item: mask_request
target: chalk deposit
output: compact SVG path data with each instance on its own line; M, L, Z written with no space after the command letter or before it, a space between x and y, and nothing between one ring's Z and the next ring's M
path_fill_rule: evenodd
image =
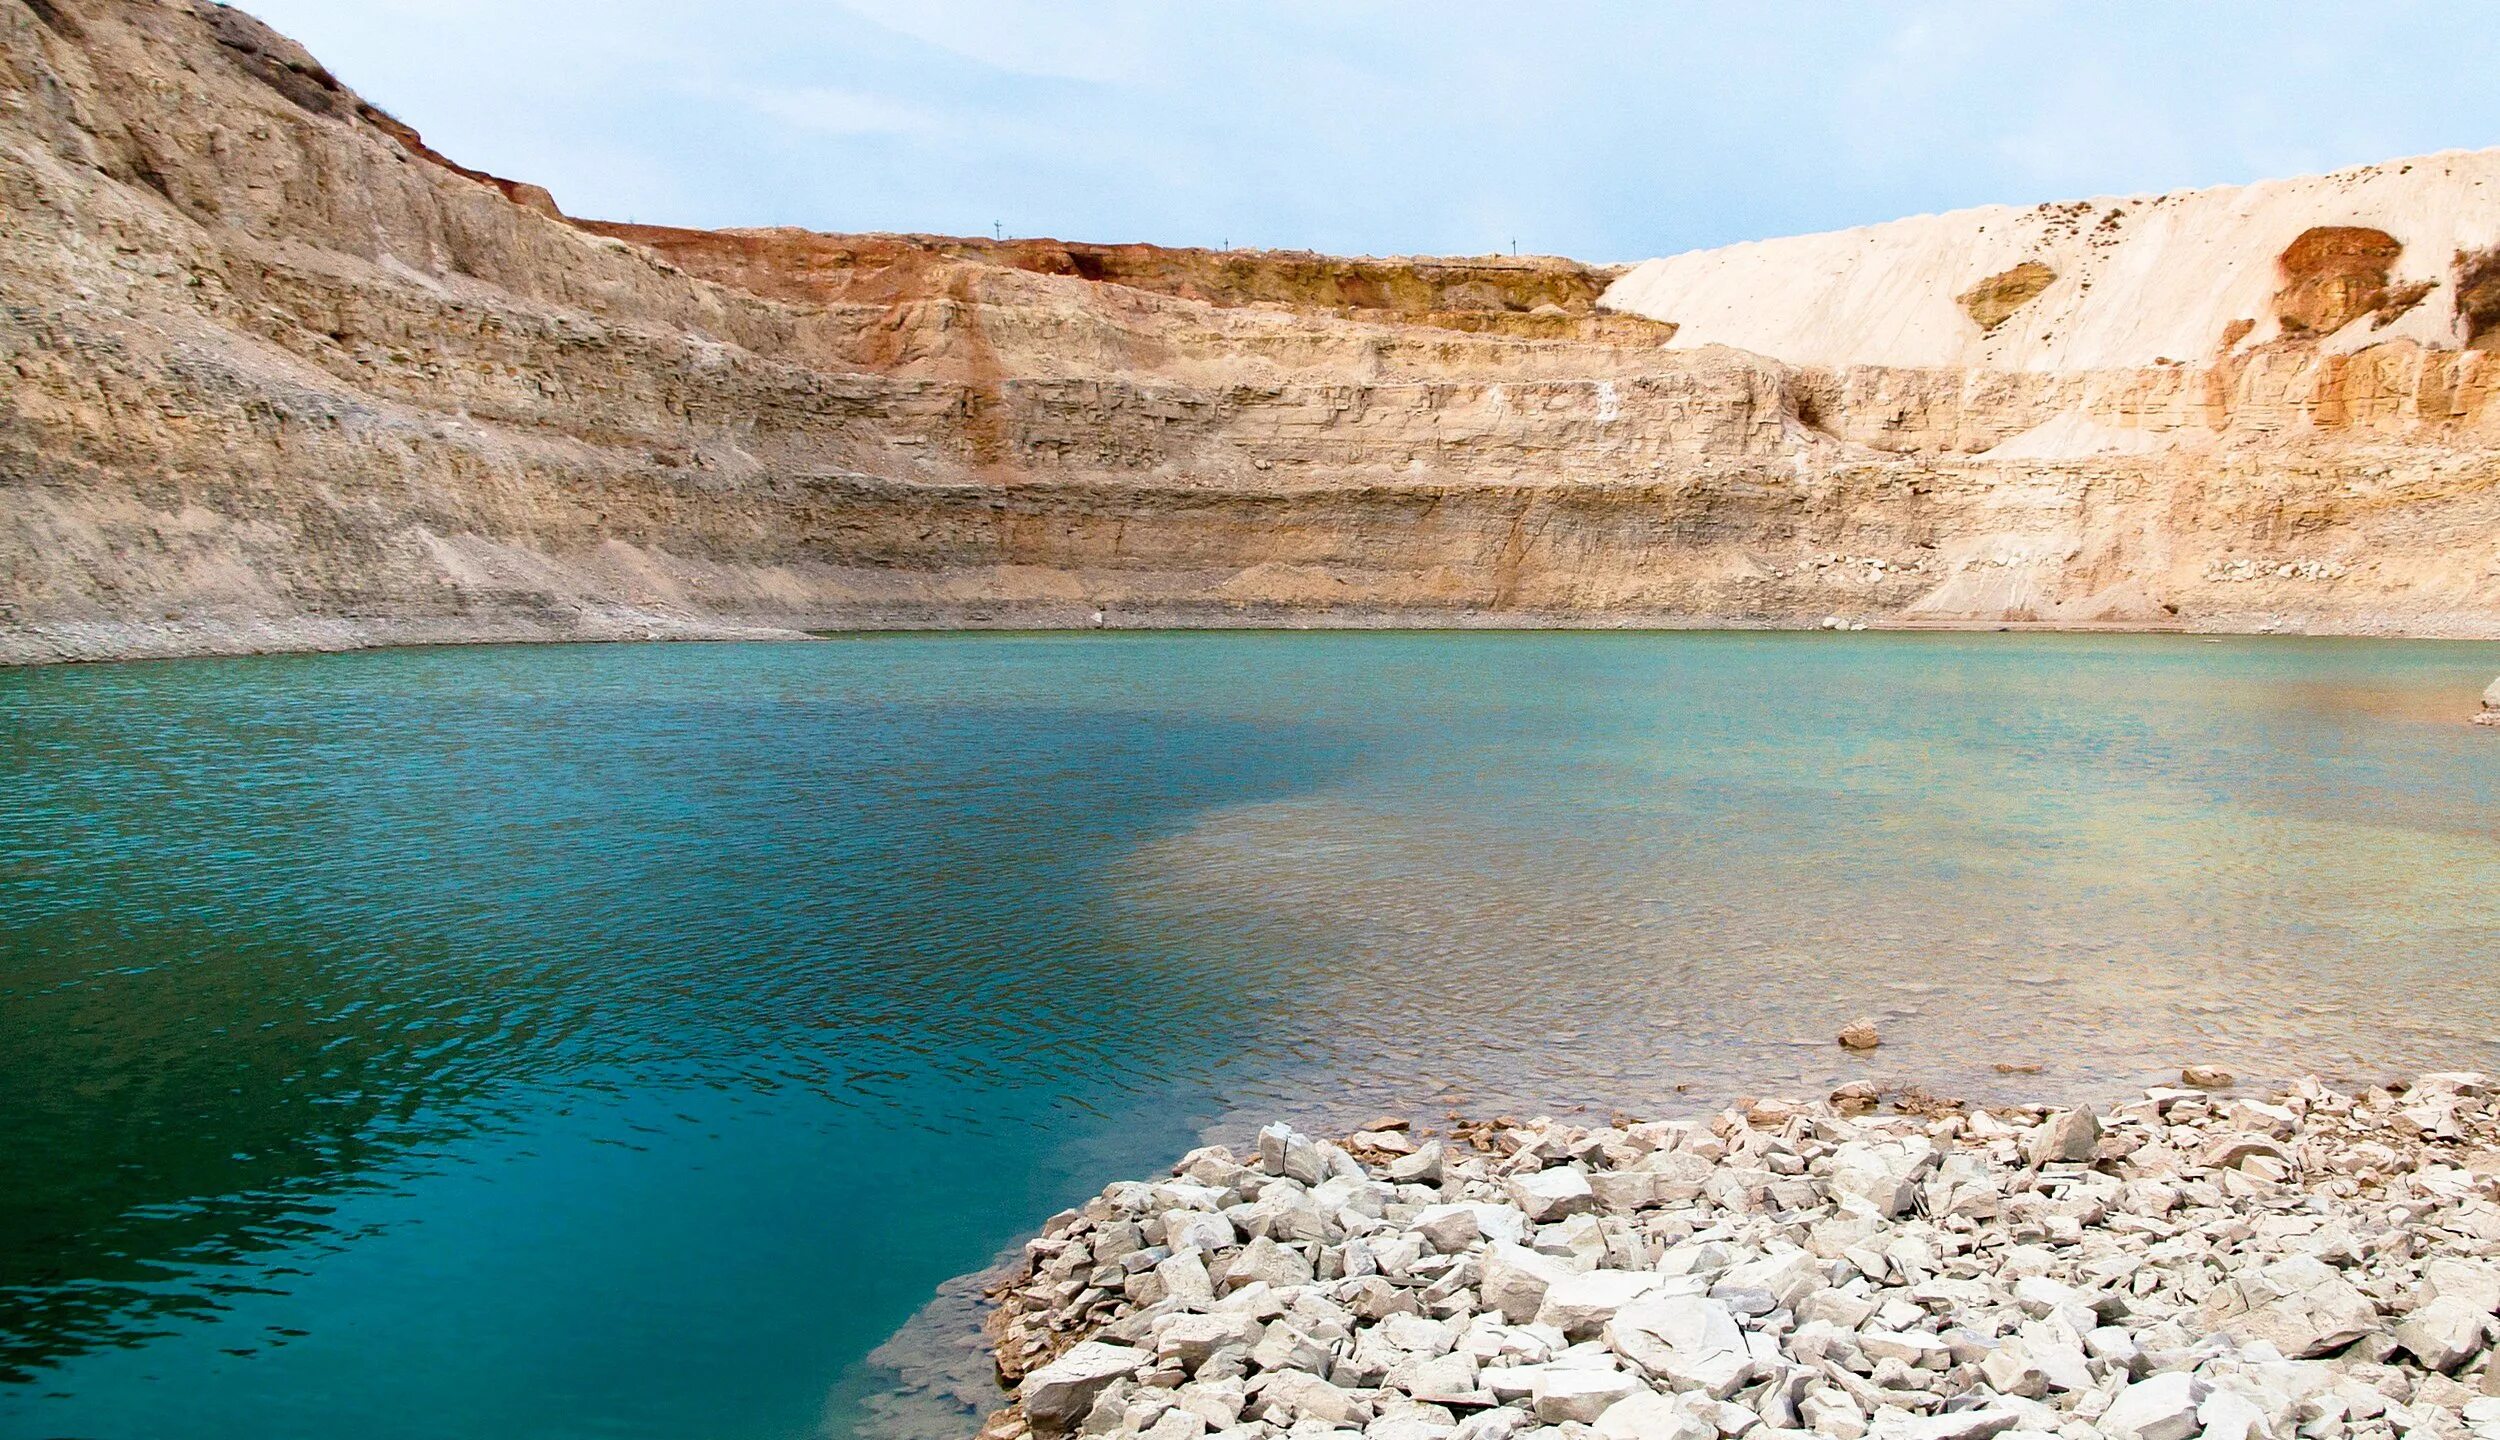
M730 637L862 624L1395 624L2080 625L2436 634L2500 634L2500 184L2500 152L2445 155L2220 192L1945 216L1616 268L1545 257L1378 258L1009 239L673 229L568 218L547 189L457 165L281 34L208 0L0 0L0 662L477 639Z
M1970 1109L1928 1102L1919 1114L1849 1114L1829 1103L1748 1102L1707 1118L1588 1128L1545 1120L1464 1125L1400 1152L1332 1143L1271 1126L1247 1157L1220 1146L1193 1151L1161 1181L1123 1182L1049 1223L999 1289L991 1328L1010 1401L984 1433L1241 1440L1362 1435L1379 1440L1988 1440L2286 1440L2337 1437L2500 1437L2500 1117L2486 1076L2432 1073L2403 1088L2343 1094L2312 1078L2271 1099L2162 1088L2111 1109Z

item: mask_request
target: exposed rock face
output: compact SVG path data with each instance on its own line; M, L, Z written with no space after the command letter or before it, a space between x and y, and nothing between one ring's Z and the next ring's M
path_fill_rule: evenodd
M2056 278L2055 272L2039 261L2027 260L2008 269L1986 277L1958 298L1975 323L1985 332L1993 332L2023 306L2043 292Z
M203 0L0 0L0 660L501 636L705 634L862 623L1313 622L2040 622L2466 633L2500 632L2491 294L2500 154L2451 156L2277 186L2245 227L2177 251L2175 287L2231 312L2175 347L2158 313L2111 342L2100 211L1901 222L1927 268L1819 277L1814 237L1613 271L1550 259L1368 260L1023 241L664 230L567 221L544 190L455 166L265 26ZM2327 335L2283 329L2278 258L2307 229L2371 227L2400 246L2378 284L2324 283L2320 295L2372 309ZM2201 198L2116 205L2120 235L2177 228ZM1984 330L1961 299L1986 279L1999 324ZM2434 288L2377 326L2389 299L2428 280Z
M2275 303L2277 323L2286 335L2333 334L2367 313L2384 326L2415 305L2438 282L2425 280L2403 287L2400 294L2391 294L2388 277L2404 246L2383 230L2360 226L2317 226L2303 232L2283 251L2277 262L2282 276Z

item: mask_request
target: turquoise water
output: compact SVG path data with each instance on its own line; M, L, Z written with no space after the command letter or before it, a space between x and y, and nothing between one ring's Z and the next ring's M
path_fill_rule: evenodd
M2261 1074L2500 1063L2500 736L2457 723L2500 665L2499 645L1981 635L1221 634L859 637L816 644L438 650L0 672L0 1433L12 1436L801 1436L852 1431L882 1375L863 1359L946 1278L975 1268L1057 1206L1269 1112L1343 1122L1379 1110L1669 1109L1868 1074L1981 1095L2114 1090L2199 1060ZM1883 1021L1885 1049L1852 1062L1827 1037L1858 1012Z

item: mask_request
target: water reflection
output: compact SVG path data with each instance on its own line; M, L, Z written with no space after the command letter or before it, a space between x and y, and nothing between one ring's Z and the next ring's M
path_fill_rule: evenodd
M829 1373L882 1338L942 1277L977 1260L1102 1163L1144 1162L1203 1119L1143 1049L1176 1016L1220 1045L1240 1021L1202 957L1120 936L1088 878L1210 803L1269 798L1342 769L1352 751L1316 727L988 700L979 662L889 697L877 665L806 674L814 648L771 652L475 652L0 676L0 1151L13 1171L0 1196L0 1412L94 1434L148 1434L210 1392L228 1403L208 1429L440 1434L445 1390L487 1371L473 1422L508 1429L511 1348L486 1319L522 1285L570 1288L562 1347L531 1344L535 1389L581 1399L534 1432L634 1433L803 1433ZM393 1367L336 1340L385 1308L426 1311L458 1338L410 1343ZM457 1228L446 1197L481 1180L503 1193L463 1201L530 1212L444 1246L411 1246L411 1227ZM746 1212L761 1263L724 1264L683 1231ZM401 1256L381 1296L327 1294L323 1281L384 1252ZM581 1191L631 1189L675 1214L598 1214ZM722 1314L702 1285L743 1282L758 1314ZM684 1265L632 1255L665 1240ZM584 1275L549 1260L575 1246ZM295 1418L267 1392L283 1376Z
M2263 1072L2500 1063L2488 1016L2500 1000L2500 738L2457 723L2500 662L2500 647L1986 636L1222 635L864 638L820 645L458 651L0 673L0 1399L0 1428L55 1434L784 1435L921 1424L875 1401L885 1376L916 1372L960 1408L958 1304L871 1366L861 1360L934 1290L1069 1198L1270 1111L1339 1124L1382 1110L1668 1109L1872 1073L1978 1094L2117 1089L2193 1057ZM1840 1018L1882 1017L1887 1047L1853 1062L1828 1043Z

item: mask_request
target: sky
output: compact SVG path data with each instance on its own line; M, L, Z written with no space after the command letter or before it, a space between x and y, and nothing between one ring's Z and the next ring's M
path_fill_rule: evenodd
M2479 4L2276 0L1720 0L1716 3L1422 0L244 0L245 7L304 43L348 84L464 164L545 185L573 215L706 227L768 225L1313 249L1356 254L1543 252L1611 262L1979 204L2140 193L2311 172L2433 150L2500 145L2500 29Z

